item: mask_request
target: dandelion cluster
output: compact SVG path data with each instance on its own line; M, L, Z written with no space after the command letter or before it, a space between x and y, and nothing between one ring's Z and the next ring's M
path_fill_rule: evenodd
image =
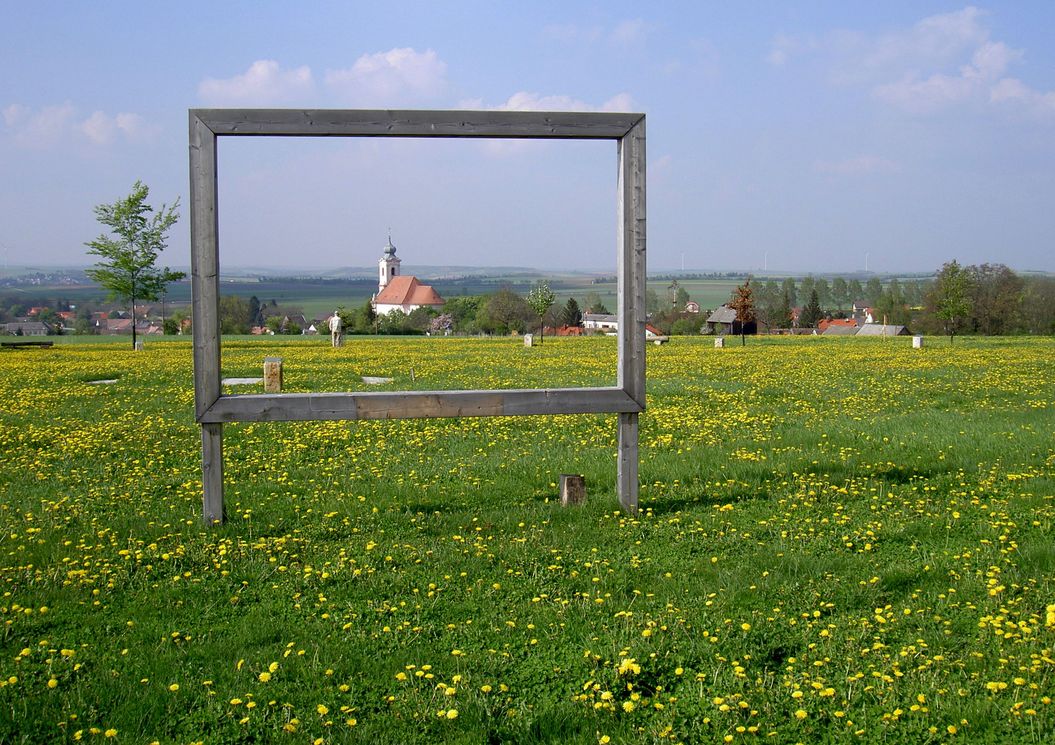
M192 417L191 347L183 341L153 343L138 354L101 343L0 354L0 622L0 740L409 742L550 740L576 742L1045 741L1055 737L1051 682L1055 673L1055 568L1050 547L1055 505L1055 442L1051 438L1055 347L1050 339L972 340L914 350L900 340L767 339L733 350L683 339L648 350L649 406L641 421L641 512L618 511L614 493L615 424L610 416L585 416L228 425L225 429L227 526L201 526L200 433ZM614 384L615 341L584 337L527 348L503 339L351 339L341 350L301 340L225 344L224 375L253 375L266 353L284 356L288 391L359 390L363 374L396 377L390 388L500 388ZM560 473L585 473L590 499L581 509L562 509L555 498Z

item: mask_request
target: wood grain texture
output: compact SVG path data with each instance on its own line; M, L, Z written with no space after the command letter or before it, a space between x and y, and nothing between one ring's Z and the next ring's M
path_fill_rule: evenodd
M401 392L254 394L221 396L200 420L204 422L335 420L426 418L637 412L641 406L619 388L575 388L559 389L476 391L423 391Z
M220 342L218 308L219 255L218 234L216 137L191 111L189 140L191 224L192 305L192 330L194 361L195 410L198 420L220 395Z
M206 525L222 524L225 519L223 485L223 471L222 424L202 424L202 462L203 484L203 520Z
M620 503L624 510L632 514L636 513L638 509L638 502L639 480L638 474L639 462L639 415L635 413L624 413L619 415L618 436L617 492Z
M618 192L619 196L618 213L619 226L618 257L617 313L619 318L618 341L619 347L617 383L635 400L645 407L645 317L646 313L645 290L646 269L645 158L645 123L643 117L619 143Z
M193 109L190 113L205 123L214 134L224 136L335 136L508 138L615 139L623 137L644 115L639 113L478 111L462 110L384 110L270 109Z

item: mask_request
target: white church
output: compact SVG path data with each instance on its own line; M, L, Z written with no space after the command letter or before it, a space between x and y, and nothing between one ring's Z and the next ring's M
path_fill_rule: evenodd
M430 285L422 284L414 275L400 275L401 260L396 257L396 247L392 244L390 234L382 255L379 261L379 283L378 292L373 299L373 308L378 315L391 313L396 310L400 310L408 314L420 307L431 307L438 311L442 309L445 301Z

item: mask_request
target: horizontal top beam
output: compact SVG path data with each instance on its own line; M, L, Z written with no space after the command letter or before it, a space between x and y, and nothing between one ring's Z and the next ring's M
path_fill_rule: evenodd
M540 139L620 139L637 123L644 118L644 114L632 113L439 110L345 110L307 109L190 109L190 114L198 119L217 136L318 136L385 137L507 138Z

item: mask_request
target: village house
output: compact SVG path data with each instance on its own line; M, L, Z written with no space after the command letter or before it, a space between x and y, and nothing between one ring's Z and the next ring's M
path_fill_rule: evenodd
M839 335L855 335L860 325L853 317L848 319L823 319L817 323L817 329L819 334L832 336Z
M583 328L587 330L610 332L614 332L618 330L618 320L616 315L610 314L605 314L585 313L582 317Z
M396 250L389 235L388 241L383 251L383 255L379 261L379 283L378 292L372 300L375 314L384 315L398 310L408 314L421 307L429 307L440 312L446 301L429 285L425 285L412 275L401 275L399 272L401 261L395 254Z
M736 319L736 311L727 305L722 305L707 318L705 333L722 335L720 334L739 335L743 333L749 335L757 334L757 323L752 321L742 324ZM743 325L743 330L741 333L741 325Z
M22 320L23 321L10 322L3 325L3 329L6 334L21 336L46 336L53 333L53 328L45 322L38 321Z

